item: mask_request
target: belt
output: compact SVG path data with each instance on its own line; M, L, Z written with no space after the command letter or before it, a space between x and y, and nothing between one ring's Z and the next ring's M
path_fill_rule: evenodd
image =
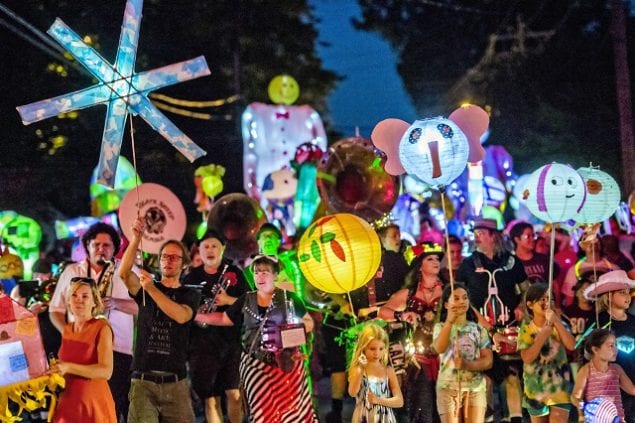
M185 378L173 373L160 373L146 372L132 371L132 379L138 379L152 382L158 384L171 383L175 383Z

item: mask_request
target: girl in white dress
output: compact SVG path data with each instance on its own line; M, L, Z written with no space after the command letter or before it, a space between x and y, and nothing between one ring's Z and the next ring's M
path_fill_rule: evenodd
M403 398L394 369L388 365L388 337L386 332L376 324L370 323L360 332L349 370L349 394L357 399L352 418L352 423L397 423L392 409L403 407Z

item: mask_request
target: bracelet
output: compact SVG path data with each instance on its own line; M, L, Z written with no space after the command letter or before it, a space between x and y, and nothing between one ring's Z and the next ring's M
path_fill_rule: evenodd
M402 316L403 312L401 311L394 311L394 318L396 321L401 322L402 320Z

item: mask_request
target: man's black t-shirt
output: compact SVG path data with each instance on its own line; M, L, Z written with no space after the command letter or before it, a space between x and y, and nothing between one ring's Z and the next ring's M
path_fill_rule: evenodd
M391 295L403 287L405 278L409 270L409 267L403 255L399 253L391 251L383 250L382 253L381 265L374 279L375 289L375 301L380 304L387 301ZM369 302L368 283L362 287L355 290L350 293L352 302L355 309L366 308L370 306Z
M524 266L525 272L530 283L535 283L539 282L544 283L548 283L549 279L549 256L542 254L534 253L532 258L528 260L520 260ZM559 266L554 261L553 278L554 280L559 275Z
M482 309L489 295L489 274L485 272L476 272L477 267L481 267L493 274L498 291L498 296L508 310L509 315L508 324L514 319L514 311L521 301L520 284L526 280L526 274L522 263L514 256L508 253L496 256L491 261L487 256L475 250L471 256L463 260L458 270L457 280L466 284L470 298L471 304L479 310Z
M191 321L181 324L168 317L157 305L150 295L139 289L136 295L132 297L139 306L137 335L133 357L132 370L141 371L162 371L174 373L183 378L186 376L186 365L190 333ZM193 312L192 318L193 320L200 303L200 294L194 289L181 286L177 288L169 288L157 282L156 286L159 290L174 302L188 306Z

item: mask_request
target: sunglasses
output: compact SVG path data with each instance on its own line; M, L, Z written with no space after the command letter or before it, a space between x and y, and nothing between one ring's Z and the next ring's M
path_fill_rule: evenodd
M256 261L262 259L266 259L275 263L278 263L278 257L272 255L268 255L258 254L260 255L256 255L253 257L253 261Z
M91 286L96 284L95 280L93 278L85 277L72 277L70 281L71 284L83 283L84 284L91 285Z

